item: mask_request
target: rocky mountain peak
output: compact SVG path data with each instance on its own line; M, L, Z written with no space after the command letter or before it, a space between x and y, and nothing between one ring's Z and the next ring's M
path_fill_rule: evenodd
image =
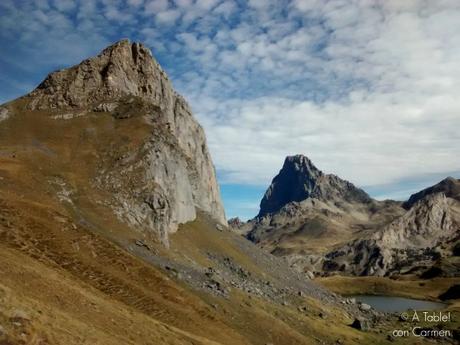
M132 43L128 40L122 40L102 50L99 55L85 60L71 68L57 71L50 74L28 97L28 108L32 110L44 109L89 108L97 107L101 102L113 100L125 96L137 96L150 103L158 105L164 105L165 89L170 86L167 76L153 57L149 49L141 43Z
M319 199L326 202L330 201L335 203L346 202L352 202L367 203L373 200L362 190L356 187L351 183L331 174L325 174L315 166L309 158L300 154L299 155L289 156L286 158L282 168L279 173L273 180L266 192L261 202L260 207L259 217L279 211L285 205L291 202L299 202L311 198Z
M131 144L112 141L110 151L91 149L100 156L100 163L93 176L95 183L99 188L110 192L111 200L107 202L120 220L161 239L167 245L169 234L177 230L179 225L195 219L198 211L203 211L222 224L227 224L214 168L207 145L204 130L195 119L187 102L175 92L166 74L155 60L147 47L142 44L122 40L102 50L97 56L87 59L72 67L51 73L35 90L21 99L21 106L25 103L25 112L40 110L39 122L42 118L53 121L71 122L78 117L80 121L92 121L99 117L111 122L113 126L100 131L105 139L112 136L118 138L122 135ZM145 137L141 140L133 133L145 127ZM111 160L118 153L127 159ZM121 125L116 121L132 118ZM0 115L5 118L3 110Z
M303 155L300 154L286 157L282 168L278 174L273 180L261 201L260 208L259 217L269 213L275 212L288 203L294 201L301 201L306 199L310 196L316 185L317 180L324 174L316 168L309 158Z

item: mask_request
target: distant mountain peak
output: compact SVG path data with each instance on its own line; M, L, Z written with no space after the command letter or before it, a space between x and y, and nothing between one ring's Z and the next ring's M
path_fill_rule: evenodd
M28 95L28 108L32 110L43 109L85 108L98 106L101 102L113 100L125 96L134 96L139 97L150 103L156 104L164 99L164 89L170 86L167 76L153 57L151 51L141 43L132 43L126 39L108 46L99 55L85 60L76 66L51 73L46 78L33 92Z
M372 200L364 191L356 187L351 183L331 174L325 174L315 166L307 156L300 154L286 157L282 168L279 173L273 180L266 192L261 202L260 207L259 217L279 211L285 205L291 202L299 202L311 198L315 198L327 201L341 201L367 203Z
M410 196L409 200L404 203L403 206L404 208L409 209L420 200L424 198L429 195L437 193L444 193L446 196L460 201L460 180L449 176L438 183L432 186L414 194Z
M324 174L320 170L316 168L309 158L299 154L286 157L282 168L277 176L273 180L261 201L259 216L278 211L281 207L290 202L295 201L301 201L309 197L316 184L316 180Z

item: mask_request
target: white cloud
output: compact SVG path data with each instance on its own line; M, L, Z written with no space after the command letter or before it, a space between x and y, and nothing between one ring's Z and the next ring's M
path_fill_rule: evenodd
M175 5L179 8L188 8L192 5L193 1L191 0L174 0Z
M110 20L119 22L120 23L125 23L133 20L133 16L129 13L125 13L115 6L107 6L105 9L105 17Z
M351 101L344 104L328 102L320 106L308 101L302 102L285 99L263 98L242 103L238 101L217 106L217 111L227 111L225 118L210 122L204 121L215 162L219 170L224 171L227 181L232 183L267 184L281 166L283 158L287 155L301 153L308 155L321 168L328 172L336 173L361 185L372 185L390 183L412 174L425 173L436 173L459 170L460 140L454 128L459 122L460 107L457 101L445 99L446 105L456 115L433 113L426 106L438 96L429 97L416 106L405 100L405 93L391 96L394 104L389 103L387 95L379 94L373 95L364 100ZM417 119L411 118L415 112Z
M127 3L129 6L138 7L142 6L144 2L144 0L127 0Z
M269 0L249 0L248 3L250 7L259 8L265 8L269 6L270 2Z
M72 0L54 0L53 3L57 10L61 11L62 12L66 12L70 11L74 9L76 5L76 2Z
M232 14L234 14L237 9L237 5L232 1L224 1L215 8L214 8L213 12L217 14L219 14L228 19Z
M145 13L148 14L156 14L163 11L168 10L169 6L168 0L150 0L146 2L145 7Z
M217 0L196 0L196 6L200 9L207 11L213 8L218 2Z
M37 7L37 8L45 10L49 9L49 4L48 0L35 0L35 4Z
M181 12L178 10L168 10L166 11L160 12L156 15L156 19L159 23L163 24L167 24L171 25L175 23L177 19L181 16Z

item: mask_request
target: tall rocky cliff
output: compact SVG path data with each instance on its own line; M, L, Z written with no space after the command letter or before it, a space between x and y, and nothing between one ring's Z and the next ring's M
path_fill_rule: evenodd
M109 203L119 217L130 224L158 234L164 243L168 243L168 233L175 231L179 224L195 219L197 209L207 212L219 222L226 223L215 172L206 142L204 131L194 118L186 101L175 92L166 74L152 56L150 50L141 44L123 40L105 49L97 56L86 60L73 67L52 73L32 92L22 99L29 111L51 114L54 119L67 120L96 113L108 113L120 121L138 116L151 126L149 138L115 162L104 164L103 157L95 185L111 192L115 199Z

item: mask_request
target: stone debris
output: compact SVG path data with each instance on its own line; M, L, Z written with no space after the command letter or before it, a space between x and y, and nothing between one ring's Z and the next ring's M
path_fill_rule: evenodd
M80 112L69 112L60 114L52 115L51 118L55 120L68 120L84 116L86 115L86 112L84 111Z
M361 303L360 302L359 307L362 311L369 311L373 308L371 306L365 303Z
M364 331L369 331L371 327L369 321L363 318L357 317L353 322L351 326L352 327L359 330Z
M140 247L142 247L150 251L151 250L150 246L146 244L143 240L137 239L136 241L135 239L135 244Z
M9 118L10 114L8 109L3 107L0 107L0 122L1 122Z
M113 111L117 108L118 104L119 103L113 102L103 102L96 106L93 110L96 112L109 112L109 113Z

